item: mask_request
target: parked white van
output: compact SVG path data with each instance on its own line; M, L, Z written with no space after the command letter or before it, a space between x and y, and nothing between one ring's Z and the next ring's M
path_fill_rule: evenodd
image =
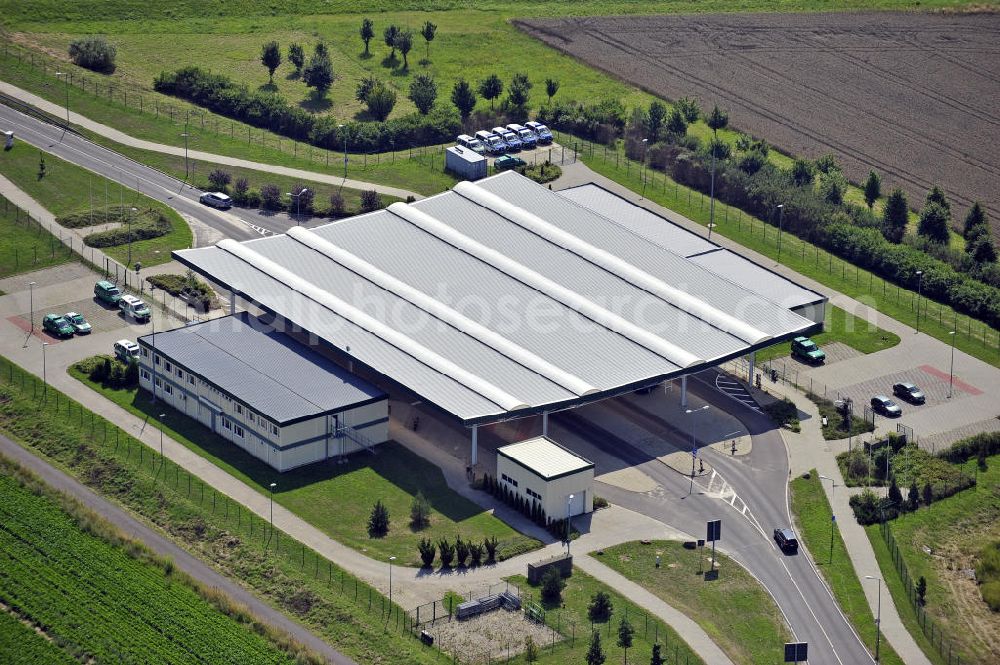
M150 319L151 313L149 308L144 301L133 295L123 295L118 304L122 312L126 317L130 316L138 322L145 322Z
M487 151L491 154L503 154L506 150L507 146L500 137L490 132L484 130L476 131L475 137L481 141Z
M456 143L460 146L471 150L479 154L483 154L486 152L486 148L480 140L468 135L463 134L456 137Z

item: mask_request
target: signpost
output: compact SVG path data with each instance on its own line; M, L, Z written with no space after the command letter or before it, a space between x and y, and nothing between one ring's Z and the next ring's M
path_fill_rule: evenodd
M806 662L808 659L808 645L805 641L800 643L786 643L784 646L784 663L795 663Z
M721 520L713 520L707 522L706 541L710 541L712 544L712 558L711 563L710 574L714 579L715 573L715 542L721 538Z

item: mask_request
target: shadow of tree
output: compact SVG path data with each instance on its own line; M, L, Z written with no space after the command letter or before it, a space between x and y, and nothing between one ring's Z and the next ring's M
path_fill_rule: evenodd
M325 95L319 97L318 93L314 93L299 102L298 105L305 110L314 113L319 113L327 111L332 108L332 100Z
M391 54L382 59L381 64L383 67L396 69L395 68L401 63L398 57Z
M266 92L277 93L278 89L277 85L270 81L267 83L263 84L257 88L261 91Z

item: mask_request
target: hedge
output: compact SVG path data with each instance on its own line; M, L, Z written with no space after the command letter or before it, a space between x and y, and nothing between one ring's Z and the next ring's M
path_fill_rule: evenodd
M329 149L344 149L345 141L349 152L375 152L411 146L432 145L450 141L461 132L461 121L456 110L449 106L437 106L427 115L414 113L384 122L352 121L339 128L337 119L330 116L316 116L289 102L278 93L252 90L246 86L237 84L224 75L206 72L197 67L186 67L173 72L162 72L154 81L154 90L182 98L227 117L294 139Z
M1000 454L1000 432L985 432L960 440L948 448L939 452L938 456L952 463L961 463L980 456L980 448L985 448L985 457Z
M155 216L152 220L146 219L135 221L130 225L126 224L116 228L90 234L85 237L84 241L87 246L99 248L123 245L130 241L134 242L163 236L171 232L172 226L170 222L162 212L152 211Z

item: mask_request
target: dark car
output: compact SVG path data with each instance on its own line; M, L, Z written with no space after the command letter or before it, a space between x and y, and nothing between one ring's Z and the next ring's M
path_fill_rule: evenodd
M494 163L494 169L497 171L509 170L519 168L525 166L526 162L522 159L518 157L510 155L504 155L496 159Z
M798 542L792 530L787 528L776 528L774 531L774 538L780 549L785 552L797 552L798 546Z
M882 395L876 395L871 400L872 409L876 412L889 417L899 417L902 413L901 408L892 400L886 396Z
M73 326L62 316L57 314L47 314L43 319L43 329L59 337L72 337L75 331Z
M913 404L925 404L925 395L915 384L907 382L901 382L893 384L893 394Z

